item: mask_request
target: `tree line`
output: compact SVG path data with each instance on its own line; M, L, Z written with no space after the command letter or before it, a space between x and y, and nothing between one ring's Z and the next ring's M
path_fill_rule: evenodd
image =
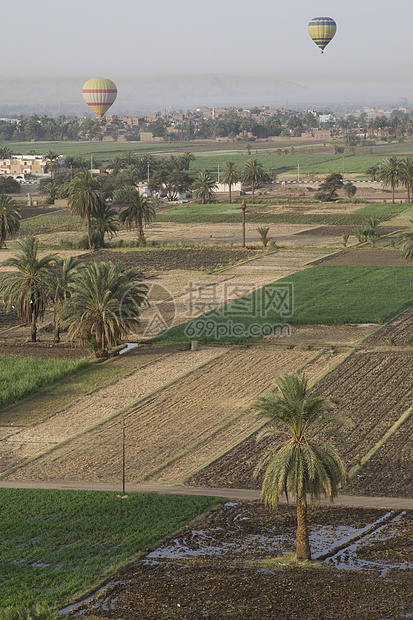
M141 306L146 302L147 288L141 281L142 273L138 268L124 270L121 265L111 262L93 262L87 265L77 258L71 257L62 260L55 253L39 258L39 241L34 237L16 240L16 256L3 260L0 266L11 267L13 271L3 273L0 282L0 299L8 312L14 307L22 321L30 325L30 341L37 342L37 323L48 309L53 310L55 331L54 342L60 342L60 329L68 329L68 341L78 341L87 345L96 357L107 357L111 348L139 324Z
M412 113L405 113L399 110L393 110L389 118L385 116L368 117L364 112L357 116L350 115L336 119L330 111L323 111L324 115L332 117L325 122L320 122L320 113L311 111L302 112L287 110L277 113L266 113L260 108L252 108L247 117L243 111L230 109L216 118L204 116L190 111L183 120L177 121L172 118L160 116L153 121L145 120L138 126L131 126L116 115L105 119L102 123L94 119L62 116L55 118L44 115L21 116L14 120L0 122L0 141L49 141L99 139L108 136L116 140L120 134L128 140L139 140L140 131L151 132L154 137L162 137L168 140L184 141L225 137L231 139L263 139L273 136L297 136L304 132L309 132L315 128L337 128L351 140L351 146L357 140L355 130L366 137L382 139L396 138L411 138L413 134L413 120Z
M379 164L370 167L366 172L374 180L380 181L386 186L391 187L392 193L392 204L395 200L395 189L399 186L405 187L407 202L410 203L413 199L413 157L408 157L400 158L396 156L384 158Z

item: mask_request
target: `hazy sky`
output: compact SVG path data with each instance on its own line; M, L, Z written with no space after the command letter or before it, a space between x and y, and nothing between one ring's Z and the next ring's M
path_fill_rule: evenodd
M349 99L373 93L387 97L413 97L413 65L412 6L409 0L312 0L185 0L73 0L66 2L55 0L22 0L17 7L11 2L2 4L1 34L3 65L0 76L55 76L108 77L115 81L133 77L212 73L235 75L269 75L273 78L290 81L309 88L322 89L326 94L339 91ZM310 19L317 16L333 17L338 25L336 36L322 55L307 33L307 25Z

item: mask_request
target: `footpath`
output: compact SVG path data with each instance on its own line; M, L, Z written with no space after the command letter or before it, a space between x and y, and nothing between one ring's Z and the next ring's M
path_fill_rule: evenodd
M172 485L168 486L158 485L136 485L132 484L126 486L126 493L152 493L171 494L191 496L212 496L230 500L255 501L260 498L260 491L256 490L227 488L196 487ZM99 484L82 482L66 482L60 483L56 482L28 481L21 482L0 480L0 488L33 489L54 489L58 490L97 491L122 492L121 486L112 484L104 483ZM334 501L334 505L352 507L368 508L413 510L413 498L371 497L363 496L339 495ZM321 499L319 503L323 505L332 505L329 499Z

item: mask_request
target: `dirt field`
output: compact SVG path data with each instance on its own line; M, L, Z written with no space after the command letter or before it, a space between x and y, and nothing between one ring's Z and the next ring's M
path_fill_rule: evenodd
M359 227L352 225L330 225L326 226L321 226L315 227L311 229L311 236L317 236L321 237L332 236L341 237L345 234L355 235L355 230ZM378 231L381 236L390 235L399 231L404 227L402 226L378 226ZM297 235L307 235L308 231L297 232Z
M413 606L412 567L413 514L349 508L326 507L310 511L312 557L331 556L317 566L303 567L289 566L281 556L294 551L295 512L292 506L282 506L275 512L256 504L230 502L197 524L164 541L160 547L117 575L110 586L92 602L80 607L81 617L98 618L133 618L156 620L182 618L186 620L237 618L267 618L273 620L325 620L329 618L344 620L397 620L410 617ZM271 566L265 560L276 558ZM340 542L344 542L343 549L338 549Z
M389 247L384 249L380 248L363 247L363 248L344 250L336 254L318 260L315 264L323 264L331 266L375 266L379 267L392 266L406 267L411 268L411 266L401 255L400 250Z
M366 347L389 346L409 347L413 346L413 308L410 308L401 314L388 324L377 330L366 339L364 343Z
M343 431L347 441L347 448L342 453L349 468L358 463L403 414L410 407L413 397L413 371L410 352L361 352L354 352L340 365L324 377L318 384L318 388L322 394L333 395L341 399L339 411L353 420L355 429ZM252 472L266 446L265 442L257 445L254 434L191 478L189 483L198 486L246 488L260 488L261 478L253 479ZM413 497L413 481L411 477L412 455L410 449L403 449L406 442L397 443L398 435L389 440L389 446L393 445L393 450L398 451L397 466L399 482L395 483L391 474L395 472L393 462L383 460L378 481L364 475L364 468L358 475L354 482L345 487L345 493L355 493L365 495Z
M172 466L176 469L178 459L185 461L185 456L201 445L208 447L203 456L205 463L218 455L223 446L236 442L256 427L254 417L246 410L254 397L268 389L274 377L282 371L287 372L302 367L315 357L314 352L295 350L278 351L271 348L259 349L233 349L151 396L127 412L125 416L127 431L127 476L130 483L137 482L147 479L156 480L159 473ZM101 421L108 419L105 424L80 435L47 455L38 459L12 474L10 479L117 481L121 470L121 453L122 421L120 417L110 418L111 412L101 414ZM25 444L24 438L20 435L11 438L12 445ZM38 440L47 441L47 427L44 423ZM84 408L81 403L78 409L80 416L84 418ZM200 457L196 454L195 466ZM96 424L96 417L89 426ZM134 380L139 380L139 375L135 375ZM152 391L148 384L148 394ZM63 412L63 417L71 418Z
M174 270L197 271L209 271L218 270L262 254L253 250L219 247L207 248L153 248L149 250L125 251L119 252L103 249L81 256L82 260L87 263L93 261L108 261L121 262L124 268L139 267L145 273L161 272Z

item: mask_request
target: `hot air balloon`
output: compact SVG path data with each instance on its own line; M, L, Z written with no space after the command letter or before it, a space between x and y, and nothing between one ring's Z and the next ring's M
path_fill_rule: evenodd
M308 25L308 31L311 38L320 49L322 54L324 49L332 39L336 32L337 27L335 22L333 19L326 17L316 17L311 20Z
M87 81L84 85L82 90L83 98L90 108L94 111L98 118L100 120L116 99L117 95L117 89L115 84L110 79L102 78L94 78Z

